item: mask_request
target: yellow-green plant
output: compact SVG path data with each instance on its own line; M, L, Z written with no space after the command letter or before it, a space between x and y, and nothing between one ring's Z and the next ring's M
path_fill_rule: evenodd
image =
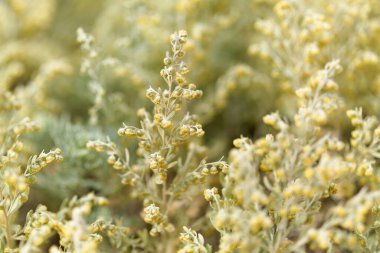
M117 145L109 140L105 142L98 140L89 142L86 146L99 152L106 152L108 156L108 162L116 170L120 172L122 183L133 187L133 194L143 200L144 207L142 216L145 222L151 225L150 236L162 236L163 240L157 241L157 246L161 251L172 252L176 244L172 239L177 237L172 235L180 227L187 224L192 217L184 217L176 211L190 208L195 203L186 201L200 190L193 187L200 183L204 183L208 175L212 175L227 171L228 167L226 163L222 161L208 163L202 158L205 149L191 139L195 137L201 137L205 134L195 115L191 115L186 109L187 103L192 100L198 98L202 95L202 91L196 89L196 84L188 83L186 79L189 69L182 60L185 54L184 46L187 41L187 32L182 30L170 36L171 52L167 52L164 61L165 66L160 73L166 84L164 87L149 87L146 92L146 96L154 105L152 114L143 109L138 110L138 114L141 119L141 124L139 128L125 125L117 131L119 135L138 139L138 145L137 154L139 158L132 165L128 149L120 150Z
M27 218L25 226L19 236L22 240L19 246L18 252L22 253L35 252L43 252L44 245L51 236L57 233L60 239L58 247L56 245L49 247L49 252L53 253L64 252L80 253L97 252L98 246L103 239L93 228L94 224L87 224L85 217L89 215L94 205L106 205L107 201L103 198L97 197L93 194L89 194L79 199L75 197L64 205L61 208L57 213L49 212L46 206L40 205L33 211L28 212Z
M276 3L271 14L256 21L255 26L260 36L254 37L254 43L249 47L248 52L262 61L269 63L270 68L265 64L255 65L282 90L278 102L280 107L282 102L287 103L292 98L293 90L299 88L316 71L321 68L332 58L340 58L344 71L337 79L342 85L340 92L349 107L361 106L371 113L378 113L379 108L372 96L379 94L377 90L379 78L378 74L380 69L379 57L380 49L376 39L380 29L379 16L379 6L378 1L365 0L351 1L307 1L280 0Z
M24 158L23 143L21 140L21 136L26 133L38 130L36 123L27 118L19 119L16 112L21 106L15 95L0 86L0 116L1 120L0 131L1 148L0 153L0 197L1 237L0 250L7 252L12 252L17 245L16 241L24 241L25 239L20 236L23 231L21 226L17 225L17 214L22 205L28 200L29 194L30 186L35 180L35 174L55 160L62 161L61 150L57 149L47 152L42 152L38 155L31 156L28 161Z
M378 36L380 32L380 2L376 0L249 0L114 0L0 0L0 252L83 252L180 252L212 253L277 252L379 252L379 242L379 181L380 105L379 101L380 71ZM189 31L190 37L182 30L170 36L165 36L179 27ZM214 160L228 154L228 161ZM52 162L62 160L63 155L66 160L58 165ZM172 49L164 55L168 43ZM110 173L108 163L117 173Z
M93 205L106 205L107 201L101 197L97 197L93 194L89 194L79 199L75 197L60 208L56 213L48 211L46 205L39 205L36 210L28 212L25 223L21 225L19 214L23 205L28 201L31 186L36 180L36 174L44 168L55 161L62 161L61 149L57 148L48 152L43 151L37 155L33 155L28 159L28 152L24 147L22 137L27 133L37 131L40 127L28 118L20 119L19 112L21 104L16 94L7 91L7 87L1 86L0 91L0 167L0 248L1 252L14 253L26 253L43 252L50 246L49 252L73 252L77 253L96 252L97 246L102 240L102 236L93 229L95 223L87 225L85 218L90 212ZM101 230L112 239L117 235L120 239L128 238L128 231L123 227L108 223ZM56 233L60 236L59 247L50 245L49 239ZM117 247L128 245L129 241L113 246Z
M342 71L338 61L332 61L309 78L306 85L296 91L299 107L291 123L283 118L278 112L267 115L263 119L265 123L271 126L278 132L274 135L269 134L255 141L242 137L234 141L235 148L230 153L231 165L224 180L221 192L216 187L204 191L205 199L211 203L211 222L221 236L218 252L346 252L375 252L379 250L378 237L378 198L380 193L378 186L378 172L373 169L378 159L380 125L374 117L364 118L361 110L348 110L347 114L355 128L352 133L351 143L345 143L338 134L326 127L333 112L339 108L341 103L337 95L338 86L332 79L335 74Z

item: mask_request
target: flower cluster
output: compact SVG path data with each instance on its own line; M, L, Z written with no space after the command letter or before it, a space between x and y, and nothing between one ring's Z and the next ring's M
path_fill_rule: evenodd
M86 222L85 217L89 215L93 206L99 205L102 206L107 205L108 202L103 198L97 197L93 194L89 194L79 199L75 197L67 203L67 206L62 207L58 213L49 212L46 206L40 205L34 212L30 211L27 216L26 224L19 236L19 237L24 239L20 244L19 253L34 252L40 252L42 247L46 242L48 238L57 233L60 239L59 243L59 247L55 246L50 247L49 252L53 253L66 252L76 252L80 253L91 252L98 252L97 249L98 244L102 241L102 236L91 231L92 225L88 225Z
M345 1L333 2L323 0L316 2L283 0L277 2L273 8L272 14L255 22L256 30L263 36L255 38L248 50L249 54L268 62L271 66L267 72L268 77L283 90L283 99L288 99L294 87L299 88L319 69L331 58L340 58L344 70L338 81L343 84L339 92L345 97L349 106L362 106L372 112L377 112L377 106L372 101L368 90L376 90L370 87L377 84L379 66L379 47L375 40L375 34L379 31L378 9L378 3L374 1L354 1L349 4Z
M218 252L293 252L335 251L346 250L354 252L376 251L379 247L374 235L378 218L376 197L379 193L377 185L378 176L373 167L378 158L378 121L373 117L364 118L360 109L348 110L347 114L354 127L350 143L346 143L326 127L330 121L330 117L340 107L341 103L337 95L338 85L331 79L342 70L337 60L326 64L324 69L311 76L306 85L296 91L299 103L299 108L291 124L277 113L273 113L264 117L264 122L275 128L279 132L274 136L270 134L255 141L243 137L235 140L233 149L230 154L231 167L228 171L222 187L222 196L216 187L205 191L205 198L212 207L211 222L221 236Z
M23 156L27 155L24 149L24 145L21 137L26 133L38 130L36 123L27 118L19 120L18 110L20 109L20 103L13 94L0 88L0 92L3 94L0 112L0 137L1 141L0 148L0 210L1 224L0 231L1 235L0 242L0 250L7 252L16 252L16 241L24 241L25 239L19 235L22 233L20 226L16 224L18 212L22 206L29 198L30 185L35 181L34 175L45 167L55 161L62 161L61 150L58 148L47 153L43 152L30 158L28 162L24 161Z
M205 245L205 242L203 236L190 228L184 227L184 232L180 234L179 240L183 243L184 246L177 252L180 253L185 253L189 252L200 253L208 253L212 252L211 249L210 245Z
M186 77L190 70L182 60L185 54L184 47L188 39L187 32L182 30L170 36L171 53L167 52L164 61L164 67L160 73L166 84L166 87L148 88L145 95L153 104L153 115L142 109L138 110L138 115L141 119L141 127L136 127L125 125L117 131L118 135L138 140L137 155L141 157L134 165L130 165L130 157L127 147L124 153L118 149L116 144L108 140L106 142L98 140L88 142L87 147L100 152L106 152L108 156L108 162L114 169L119 171L122 179L122 183L133 186L138 196L144 199L144 221L152 225L149 233L153 236L173 232L175 228L171 222L173 218L172 208L179 208L187 205L182 200L192 195L193 185L201 183L205 183L207 176L216 174L220 172L225 173L229 170L227 163L221 160L216 162L208 163L199 157L204 154L204 148L191 139L194 137L203 137L204 131L196 116L183 110L188 102L202 95L202 90L197 90L195 84L187 82ZM187 154L183 161L182 154Z

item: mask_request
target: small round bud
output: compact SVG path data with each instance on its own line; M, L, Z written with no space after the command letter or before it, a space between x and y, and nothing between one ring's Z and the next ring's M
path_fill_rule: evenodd
M112 165L115 164L116 160L116 156L114 155L110 155L107 160L108 164Z
M164 63L165 65L169 65L173 62L172 61L169 57L165 57L164 59Z
M161 127L165 129L169 129L172 128L173 125L171 121L169 120L164 119L164 120L161 121Z
M213 165L210 169L210 173L213 175L217 174L218 172L217 168L214 166Z
M119 158L113 165L113 167L115 170L119 170L123 169L123 164L120 160Z
M120 128L120 130L119 128L117 132L119 136L124 136L125 134L125 128Z

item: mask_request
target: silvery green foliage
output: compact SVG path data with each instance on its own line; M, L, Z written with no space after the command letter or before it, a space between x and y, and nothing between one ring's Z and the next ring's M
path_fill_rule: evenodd
M204 252L378 252L379 126L379 61L380 3L376 0L313 1L309 0L181 0L177 1L129 0L5 0L0 2L0 250L7 252ZM226 161L218 159L229 154Z

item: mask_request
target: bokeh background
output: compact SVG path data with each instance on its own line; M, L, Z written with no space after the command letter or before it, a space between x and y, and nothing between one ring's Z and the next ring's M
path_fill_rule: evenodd
M25 210L35 207L37 203L44 203L52 210L56 210L63 199L93 191L110 199L111 205L104 215L126 217L131 224L140 222L138 211L141 204L125 197L128 188L114 182L120 180L108 168L105 157L87 150L86 142L91 139L108 137L117 141L116 132L123 122L133 125L139 124L136 112L141 107L152 107L144 97L146 88L163 84L159 74L171 33L179 29L188 30L190 40L186 47L190 81L196 83L204 93L203 98L193 104L189 111L199 114L206 133L203 144L209 149L208 155L211 160L227 155L234 139L242 135L254 138L269 130L261 124L263 115L275 111L290 116L296 108L293 90L303 85L313 72L321 68L330 60L339 58L344 72L337 77L344 109L362 106L365 114L380 116L380 44L378 40L380 33L380 3L376 0L344 0L340 1L322 0L318 1L306 0L290 1L291 7L278 5L276 0L111 0L0 0L0 83L6 89L14 91L23 101L22 115L31 117L41 124L42 130L29 138L30 153L57 147L62 148L65 162L41 172ZM90 57L77 40L78 27L94 37L91 45L98 53ZM338 112L332 127L343 137L349 132L349 125L342 112ZM80 71L87 63L93 71ZM136 143L130 142L131 151Z

